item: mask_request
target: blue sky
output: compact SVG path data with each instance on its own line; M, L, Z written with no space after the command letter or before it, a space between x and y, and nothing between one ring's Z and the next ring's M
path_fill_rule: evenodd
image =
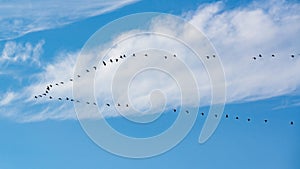
M300 21L299 9L300 5L299 1L276 1L270 0L265 2L251 1L182 1L137 1L133 0L121 1L75 1L71 3L58 1L50 3L26 0L22 1L0 1L0 22L3 26L0 30L0 148L0 169L26 168L154 168L246 168L279 168L299 169L300 165L298 158L300 154L299 136L300 76L300 53L299 49ZM196 121L188 135L174 148L160 155L143 159L134 159L117 156L102 149L93 142L83 130L77 118L73 104L68 102L51 101L47 99L36 101L34 96L44 91L47 84L58 81L65 81L71 77L80 51L91 36L100 28L121 17L141 12L161 12L179 16L195 26L208 38L216 50L223 66L226 79L226 105L219 125L212 137L203 144L198 144L198 138L206 118L211 97L210 90L206 88L207 78L201 66L189 62L190 57L181 57L201 79L197 81L200 85L199 90L202 96L199 112L205 112L204 116L198 114ZM157 121L147 124L137 124L129 122L118 116L111 110L107 111L108 121L115 129L128 136L145 137L156 135L170 127L178 115L172 111L172 107L178 107L177 99L170 99L167 104L167 108ZM146 102L139 108L144 109L148 102L143 100L147 92L151 90L150 85L143 85L133 91L135 97L143 99L136 102ZM72 87L69 83L54 91L53 97L72 96ZM103 103L109 93L102 84L103 91L99 89L98 104ZM175 92L172 87L164 88L169 81L165 78L163 83L158 86L167 91ZM152 23L152 29L162 29L167 26L160 23ZM154 44L149 37L142 45ZM153 80L150 75L141 79L147 82ZM170 45L181 53L183 49ZM179 33L176 27L170 32ZM264 54L262 58L257 57L260 53ZM131 41L128 46L134 48ZM230 115L228 119L224 118L226 114ZM109 74L101 76L105 79ZM289 125L292 120L295 125ZM258 60L253 60L254 55ZM275 58L270 57L275 54Z

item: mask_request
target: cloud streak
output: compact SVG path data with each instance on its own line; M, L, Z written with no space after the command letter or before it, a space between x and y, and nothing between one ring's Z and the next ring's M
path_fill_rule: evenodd
M108 12L115 10L129 4L136 2L137 0L94 0L90 0L84 1L80 0L70 1L63 1L57 0L49 2L50 1L27 0L17 1L13 0L11 1L7 1L1 2L0 7L0 23L1 27L0 34L0 40L7 40L16 38L24 35L28 33L33 32L56 28L87 18L99 15Z

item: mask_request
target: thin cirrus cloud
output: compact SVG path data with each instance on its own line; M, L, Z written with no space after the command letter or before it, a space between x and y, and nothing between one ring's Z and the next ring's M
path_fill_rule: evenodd
M215 47L223 64L225 73L227 88L227 103L242 102L264 99L296 92L300 85L300 77L298 74L300 66L300 42L298 41L300 33L300 14L296 12L300 10L300 6L298 3L282 1L268 1L261 4L253 3L248 7L244 7L228 10L224 10L224 4L220 2L200 6L196 11L191 11L183 14L189 21L205 33ZM35 94L43 92L44 86L53 81L67 80L73 73L73 69L78 53L67 53L64 58L60 56L55 63L50 64L46 67L45 71L39 74L40 82L25 88L22 97L26 99L26 104L24 104L24 108L30 104L35 105L35 101L32 99ZM15 112L6 114L6 117L13 117L20 121L26 122L46 120L47 119L64 119L77 118L70 103L60 107L60 112L52 108L54 103L51 106L47 100L37 102L46 106L33 112L20 114ZM199 65L191 64L190 68L197 73L200 77L198 81L202 98L205 98L201 105L208 105L210 96L209 81ZM129 42L123 47L126 49L134 47L138 48L143 46L160 45L153 37L144 37L138 41L144 43ZM170 29L160 21L152 24L151 29L164 29L176 35L180 36L180 31L175 28ZM72 85L66 85L55 92L57 96L72 95ZM148 93L139 90L150 87L145 83L139 83L145 85L141 89L135 88L133 95L137 98L147 99ZM188 57L185 57L185 50L181 50L179 46L174 47L173 44L167 44L163 44L178 50L178 57L182 57L186 62L190 62ZM110 77L110 71L114 71L117 68L111 67L108 72L106 69L99 80L101 82ZM167 91L174 88L167 85L163 84L163 80L159 80L161 89ZM178 100L171 98L169 105L179 105ZM100 96L100 100L104 100L110 93L105 93L106 89ZM151 82L151 75L141 78L143 82L147 81ZM261 53L263 57L253 61L252 57ZM290 57L291 53L295 55L295 59ZM174 71L180 75L180 71ZM142 100L137 100L138 104ZM274 54L275 58L270 56ZM111 115L106 116L115 116L115 114ZM58 73L62 71L66 73Z
M7 40L16 38L31 32L34 32L44 30L51 29L75 22L83 19L98 15L115 10L129 4L130 4L135 2L139 0L90 0L84 1L80 0L70 1L61 1L59 0L51 1L25 0L17 1L13 0L11 1L7 1L1 2L0 7L0 23L1 27L0 34L0 40Z

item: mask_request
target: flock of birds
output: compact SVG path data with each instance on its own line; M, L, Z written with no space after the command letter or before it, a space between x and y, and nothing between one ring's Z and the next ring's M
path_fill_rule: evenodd
M61 81L59 82L53 83L46 86L45 93L34 96L35 99L44 98L49 97L47 98L51 100L55 100L55 98L50 95L50 91L56 86L63 86L63 85L68 82ZM79 103L83 103L88 105L92 105L96 106L98 104L94 102L77 100L69 97L58 97L57 100L62 101L64 100L67 101ZM108 66L109 62L111 64L119 62L119 61L125 59L127 56L125 54L115 58L111 58L107 60L101 60L102 64L104 67ZM112 106L116 106L121 107L120 103L113 104L109 103L105 103L105 106L109 107ZM97 66L93 66L92 68L88 69L85 70L86 73L97 70ZM216 58L216 55L212 55L210 56L208 55L204 57L207 59L212 59ZM258 54L258 56L254 56L253 59L254 60L258 59L263 57L262 54ZM78 80L84 74L79 74L76 76ZM226 119L229 119L229 114L224 115ZM124 104L124 107L128 108L130 104ZM240 120L239 116L235 116L235 120ZM268 119L264 119L263 121L264 123L268 123ZM294 121L289 121L290 125L294 125ZM296 58L294 54L293 54L289 56L292 58ZM77 79L69 79L69 82L72 82ZM189 114L189 110L185 110L185 114ZM249 122L251 121L251 118L247 118L246 121ZM168 60L168 56L165 55L163 58ZM137 56L134 52L131 56L135 57ZM215 114L214 118L218 118L218 114ZM201 116L202 116L206 115L202 111ZM173 109L173 112L177 112L177 109ZM175 53L174 55L170 57L177 57ZM271 57L275 57L274 53L273 55L272 53ZM149 54L144 54L145 57L149 56L147 55Z

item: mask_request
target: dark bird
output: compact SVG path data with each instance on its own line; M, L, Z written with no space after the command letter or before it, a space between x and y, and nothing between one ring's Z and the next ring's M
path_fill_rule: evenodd
M80 75L77 75L78 78L80 78Z
M206 56L207 59L209 59L209 56Z
M86 71L86 72L90 72L87 68Z
M45 92L46 93L48 93L47 89Z
M111 58L110 60L111 64L113 61Z
M167 56L164 56L165 59L167 59Z
M174 112L176 112L176 109L173 109Z
M257 56L262 57L262 55L260 54Z
M237 119L239 119L238 115L236 118Z
M269 121L265 119L264 122L267 123Z
M292 121L289 123L292 125L295 123Z
M225 117L228 118L229 117L227 113Z
M74 100L75 99L71 99L69 100L73 102Z
M213 55L211 56L214 58L217 56Z
M68 96L67 98L66 96L66 100L69 100Z
M47 86L46 90L50 90L50 88L51 87Z
M189 112L187 109L186 111L187 115Z
M134 56L135 56L134 52L133 55Z
M176 54L172 55L175 57L176 57Z
M294 58L294 55L291 55L292 58Z
M64 84L64 82L59 82L62 84Z
M95 101L93 104L96 105Z
M254 60L256 60L256 57L253 57Z
M122 55L120 55L120 59L123 59Z
M73 81L73 79L70 79L70 81Z
M42 95L39 95L39 97L42 97Z
M104 62L103 60L103 65L106 66L105 60Z
M120 103L116 104L119 106L120 106Z
M52 96L49 96L49 99L52 99Z
M145 56L148 56L146 53Z
M37 99L39 97L35 96L33 96Z
M49 86L52 87L51 83Z
M128 107L128 104L126 104L126 107Z
M123 57L125 58L126 56L124 53Z
M217 116L219 115L215 114L215 118L219 117Z
M248 123L251 119L249 118L247 119Z
M62 98L57 98L60 100L62 100Z
M93 67L96 71L97 67L96 66Z
M115 61L118 62L118 59L116 57Z
M81 101L78 100L75 102L79 103Z
M201 115L204 116L204 113L202 111Z
M111 105L107 103L106 105L109 106Z
M86 104L91 104L88 102L86 102Z
M273 55L272 53L272 57L275 57L274 53Z
M44 96L46 96L46 93L43 93Z
M60 84L56 83L57 86Z

